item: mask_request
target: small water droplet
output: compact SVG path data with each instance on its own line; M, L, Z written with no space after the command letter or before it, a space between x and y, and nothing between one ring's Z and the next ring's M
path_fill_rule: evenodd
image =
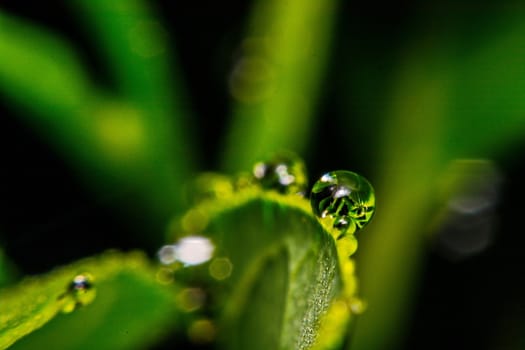
M96 295L96 290L93 283L93 278L91 274L87 273L83 273L75 276L68 286L66 292L58 298L63 302L62 308L62 312L69 313L81 306L86 305L90 303L95 299Z
M362 176L353 172L342 170L329 172L325 174L314 184L310 196L311 204L314 214L319 218L331 218L331 223L332 227L340 231L342 235L346 233L353 233L358 230L363 228L372 218L375 210L375 197L373 188L369 182Z
M177 261L182 262L185 266L198 265L209 261L212 257L215 247L211 240L205 237L195 235L181 238L176 244L166 245L160 248L158 255L160 262L165 265L169 265Z
M165 245L160 248L160 249L157 254L160 262L165 265L168 265L173 263L176 261L176 257L175 253L176 249L175 245Z
M307 185L307 179L306 168L303 161L297 156L290 152L282 152L277 154L269 160L256 163L253 169L253 175L255 178L264 189L272 189L284 194L305 194Z
M230 276L232 272L233 266L231 262L228 258L215 258L211 263L209 267L209 272L212 277L217 280L223 280L229 277L231 277Z

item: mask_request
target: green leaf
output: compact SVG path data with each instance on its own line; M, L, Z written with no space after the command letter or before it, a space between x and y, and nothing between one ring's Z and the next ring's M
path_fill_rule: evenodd
M189 232L199 232L212 239L217 248L217 257L227 257L233 265L233 271L229 279L222 284L224 298L222 302L220 340L227 349L309 349L315 346L319 349L329 348L327 344L340 344L348 325L351 303L355 298L356 284L352 261L349 257L357 247L355 239L352 235L337 241L333 238L340 234L326 229L313 215L307 200L297 195L281 195L272 191L267 192L254 188L247 188L227 198L204 202L188 212L180 221L180 229Z
M73 349L126 349L144 346L156 340L159 336L178 322L177 311L174 295L177 289L172 285L162 285L156 281L155 270L140 253L125 254L114 252L108 252L98 257L86 259L51 272L47 275L31 277L17 285L0 292L0 326L0 349L5 349L15 342L13 349L50 348ZM71 300L66 293L68 286L77 274L87 272L93 276L96 290L96 297L90 304L84 305L67 314L60 312Z
M525 30L521 12L512 10L504 16L506 20L492 19L490 25L484 24L487 32L472 43L470 28L462 35L460 27L472 28L477 19L462 18L456 28L449 26L449 16L443 17L445 31L428 33L415 42L404 55L389 97L384 118L380 159L375 159L377 192L382 198L382 215L377 217L366 236L360 256L363 295L374 307L360 319L352 349L382 349L396 343L404 333L418 278L430 221L429 213L435 213L437 190L448 166L454 159L499 157L513 147L525 132L524 95L525 91L525 52L522 43Z
M83 13L91 20L88 24L101 31L102 42L98 47L106 48L118 56L111 60L112 67L125 82L123 91L108 92L95 86L70 44L45 28L39 28L24 20L0 12L0 91L8 97L7 101L22 110L16 115L39 133L79 170L78 175L105 198L130 192L130 197L139 197L132 208L122 199L118 207L140 211L142 220L157 228L151 231L147 238L152 246L161 242L162 229L158 229L172 214L174 210L182 210L183 205L179 190L180 184L186 182L191 171L193 160L187 129L186 110L176 99L179 92L172 88L173 75L167 73L167 39L159 34L161 26L147 10L147 6L141 1L123 2L123 7L137 5L134 10L120 12L106 2L77 2L87 9ZM161 45L162 51L150 57L133 51L133 40L139 40L142 45ZM139 34L131 35L138 30Z

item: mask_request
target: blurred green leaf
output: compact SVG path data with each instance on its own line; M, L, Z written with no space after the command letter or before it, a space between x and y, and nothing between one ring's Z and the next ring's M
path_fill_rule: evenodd
M233 265L232 276L223 283L224 308L221 314L221 325L220 340L228 349L310 349L317 340L317 349L326 349L328 344L339 344L345 335L350 316L349 303L355 295L356 284L352 261L348 257L356 248L356 242L353 236L335 242L333 236L340 233L326 231L313 215L308 202L298 195L280 195L274 192L265 192L250 188L237 193L228 198L205 202L191 210L181 219L182 225L192 232L198 227L215 243L218 257L227 257ZM202 228L202 222L207 222L206 226Z
M174 296L177 289L174 285L162 285L157 282L154 269L140 253L123 254L115 252L110 252L95 258L89 258L56 270L46 275L28 278L17 285L0 292L0 312L1 318L0 349L6 348L15 342L13 349L50 348L73 349L120 349L139 348L151 343L178 322L177 310ZM75 275L86 273L93 275L96 297L90 304L81 306L70 314L59 313L69 301L66 292Z
M84 109L93 99L94 90L86 76L76 56L62 41L39 28L0 12L0 86L9 99L33 113L39 126L48 128L55 127L60 123L71 125L87 123L86 115L81 115L73 112ZM51 115L57 120L46 119Z
M459 33L433 33L422 38L405 53L396 78L391 87L391 93L382 133L380 137L382 153L376 161L376 189L379 200L376 218L367 235L363 236L359 259L362 279L362 295L373 307L360 319L352 349L383 349L393 346L401 337L414 300L416 281L422 260L425 235L432 218L428 216L436 202L438 186L449 163L456 158L489 158L501 156L502 152L515 144L525 133L524 95L525 91L525 57L522 42L525 35L525 27L520 16L508 15L509 22L500 22L490 30L490 36L465 50L463 38Z
M148 149L149 169L143 169L146 176L157 174L151 183L143 182L149 186L148 190L165 203L158 203L164 206L163 210L172 213L174 209L181 209L181 201L178 189L179 184L186 182L199 155L194 137L191 114L176 65L176 61L172 54L167 29L157 16L150 2L141 0L75 0L69 5L83 21L97 49L97 53L102 57L116 85L117 93L129 104L141 112L140 120L144 127L147 138L143 147Z
M167 40L159 22L154 20L146 6L125 2L120 12L117 2L84 2L88 24L101 31L101 46L119 53L111 68L118 72L126 87L120 93L109 93L94 86L82 67L81 61L64 41L52 34L23 21L0 13L0 89L9 97L7 101L22 109L17 115L40 133L77 168L84 181L106 197L108 193L125 193L136 198L135 204L126 208L141 211L141 220L155 224L157 229L146 237L159 245L163 231L159 228L168 217L183 206L179 187L186 181L193 166L194 148L190 146L185 108L175 101L178 93L172 87L175 77L167 73Z
M236 171L249 168L255 161L281 149L290 149L302 154L305 151L313 125L317 99L321 88L321 81L331 41L331 34L336 6L336 0L322 1L279 0L265 1L255 1L255 4L247 35L241 44L240 55L229 77L230 92L235 100L232 125L229 131L223 164L228 171Z

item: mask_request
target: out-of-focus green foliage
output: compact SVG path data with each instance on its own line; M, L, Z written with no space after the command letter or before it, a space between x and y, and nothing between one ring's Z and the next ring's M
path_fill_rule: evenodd
M11 288L3 290L0 294L1 303L0 308L0 348L5 349L18 340L13 349L26 349L42 347L69 349L91 349L96 348L127 349L133 347L142 347L155 341L159 336L179 322L174 295L178 289L173 285L161 285L156 278L156 271L141 253L122 254L111 252L94 258L89 258L51 272L47 275L30 277ZM75 276L86 272L94 276L93 287L97 297L89 304L81 306L70 314L61 314L61 309L71 309L67 305L75 302L69 294L68 287Z
M249 168L254 161L278 150L290 149L301 154L306 148L314 123L315 110L320 89L320 84L329 51L334 17L336 10L336 1L286 0L256 1L245 39L241 45L241 56L237 61L229 80L230 91L235 100L232 124L230 128L223 162L226 169L237 171ZM238 147L246 141L250 142L248 147Z
M188 128L185 108L176 102L176 96L168 79L166 57L168 50L164 39L160 34L163 27L148 13L146 4L139 2L98 2L85 1L78 4L100 34L100 47L110 49L108 62L116 76L117 86L113 92L95 86L82 67L81 61L63 40L18 19L0 13L0 86L17 107L22 108L21 115L27 123L41 132L79 171L80 176L97 191L131 192L137 195L136 206L155 222L164 221L175 211L183 206L178 184L187 182L193 150L188 133L181 131ZM161 238L157 235L157 244Z
M416 281L424 252L424 242L429 225L428 213L435 204L438 194L437 189L450 162L458 158L499 156L525 134L525 119L523 97L525 90L525 52L521 43L525 35L525 27L520 16L508 15L509 22L504 24L497 21L489 40L460 55L461 40L455 45L448 33L434 33L415 42L406 52L393 84L385 112L381 119L385 121L380 139L382 152L377 159L375 182L380 203L377 216L363 240L360 261L363 294L372 307L360 320L351 349L385 349L401 336L412 306Z
M346 152L369 154L378 201L377 215L362 238L358 263L363 296L371 307L358 322L351 349L390 349L402 335L414 296L429 217L435 203L437 183L450 162L457 158L498 156L510 149L525 133L525 57L523 12L512 9L483 27L476 41L463 32L467 16L447 16L446 29L412 30L411 41L399 51L390 75L378 83L384 100L378 101L376 91L361 92L374 84L367 62L358 67L363 81L348 82L351 103L361 103L369 108L362 120L350 110L340 122L352 139ZM138 194L134 207L144 218L164 225L167 218L183 209L181 187L191 176L199 154L192 140L193 128L176 66L171 68L166 30L144 0L75 0L70 5L83 21L111 75L110 87L98 87L83 66L83 61L63 39L23 20L0 12L0 89L8 102L19 108L19 116L48 140L78 171L79 176L98 192L113 188ZM330 233L316 222L303 200L288 201L276 195L259 192L202 205L187 213L207 222L190 221L193 228L202 228L233 263L234 273L222 286L232 293L224 299L219 340L231 348L308 348L317 337L319 349L339 346L347 333L350 302L355 293L355 272L342 248L352 252L356 241L348 241L345 248L335 245ZM313 138L317 101L331 47L336 1L257 0L254 5L238 59L227 83L234 102L231 124L224 141L222 166L229 171L245 170L266 154L288 148L304 154ZM154 279L151 268L130 258L120 267L113 256L107 266L104 260L89 260L6 290L0 295L1 342L4 347L30 332L14 348L57 347L58 340L63 348L132 348L149 345L158 332L173 327L180 330L171 293L177 288L160 286ZM89 266L97 278L98 299L70 315L59 315L57 299L78 266ZM145 242L159 243L163 230L145 233ZM11 282L2 260L0 283ZM307 158L323 157L327 152L323 149ZM351 158L340 150L342 163Z

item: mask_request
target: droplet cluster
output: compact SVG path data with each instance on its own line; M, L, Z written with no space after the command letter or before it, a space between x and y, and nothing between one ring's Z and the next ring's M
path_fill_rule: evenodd
M289 152L281 152L270 159L266 161L262 161L255 164L253 168L253 176L263 189L275 190L283 194L306 194L307 182L306 168L302 160L294 154Z

